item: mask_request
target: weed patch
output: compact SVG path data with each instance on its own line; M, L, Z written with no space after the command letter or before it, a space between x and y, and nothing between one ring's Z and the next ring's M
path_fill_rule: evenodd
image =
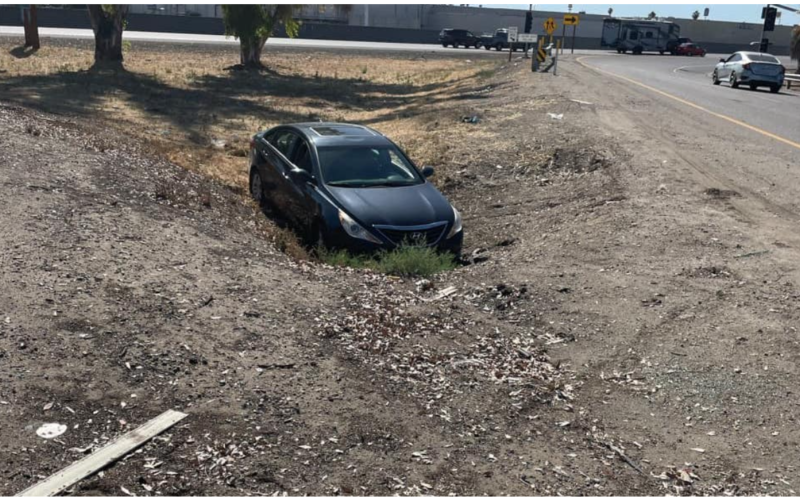
M316 248L316 255L321 262L338 267L365 268L372 269L387 274L399 276L429 276L441 272L455 269L458 265L453 255L445 253L440 253L431 248L405 245L391 251L384 251L374 255L354 255L344 250L332 250L324 248Z

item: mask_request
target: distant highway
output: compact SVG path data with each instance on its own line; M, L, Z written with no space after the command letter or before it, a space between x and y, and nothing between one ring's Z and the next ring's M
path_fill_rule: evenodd
M777 94L771 94L765 87L753 92L746 87L731 89L725 81L717 87L712 84L710 74L722 55L708 55L704 58L649 55L640 56L606 54L580 57L579 62L586 66L621 78L620 85L630 85L634 81L705 109L713 113L722 114L733 119L796 143L800 143L800 92L782 90ZM788 70L795 68L796 62L790 62L788 57L779 57ZM659 120L656 113L652 119Z
M276 38L270 38L267 42L267 46L280 46L351 50L378 50L395 51L438 52L477 56L487 56L497 54L497 52L480 49L450 48L445 48L438 45L428 44L389 43L348 41ZM222 44L239 44L238 40L219 35L125 31L124 38L131 41L171 42L180 43ZM86 29L51 28L39 28L40 36L45 37L70 38L93 38L93 31ZM0 26L0 35L10 35L19 36L23 35L23 27L16 27Z
M437 44L419 44L349 41L277 38L270 38L266 46L351 50L399 51L425 53L436 52L456 56L485 57L496 57L500 54L508 55L507 51L498 52L493 50L444 47ZM126 40L137 41L212 44L239 44L238 40L219 35L125 31L124 36ZM93 31L86 29L51 28L39 28L40 36L44 37L93 39ZM23 36L23 28L15 26L0 26L0 36ZM575 54L588 54L597 52L586 50L576 50Z

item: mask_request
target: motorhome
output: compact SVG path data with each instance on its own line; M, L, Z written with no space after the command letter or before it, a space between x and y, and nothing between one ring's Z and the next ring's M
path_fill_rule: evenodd
M604 20L601 41L601 47L616 49L618 53L625 53L629 51L634 54L641 54L645 52L658 52L662 54L670 51L680 37L680 26L673 22L656 20L608 18Z

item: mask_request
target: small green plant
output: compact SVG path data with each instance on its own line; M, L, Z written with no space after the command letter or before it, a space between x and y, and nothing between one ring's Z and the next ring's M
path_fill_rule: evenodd
M127 40L123 40L122 43L122 49L123 53L129 53L131 50L132 46L131 42Z
M362 75L364 75L368 72L368 68L367 66L363 66L362 65L361 70Z
M446 253L441 253L431 248L411 245L403 245L391 251L383 251L374 255L354 255L344 250L332 250L320 247L316 249L316 254L319 260L327 264L340 267L363 268L369 268L387 274L399 276L429 276L441 272L455 269L457 264L453 255Z

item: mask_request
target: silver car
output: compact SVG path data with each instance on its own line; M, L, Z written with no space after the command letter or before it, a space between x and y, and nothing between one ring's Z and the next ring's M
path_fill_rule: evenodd
M712 76L714 85L719 85L723 80L727 80L732 88L737 88L741 85L748 85L752 91L761 86L769 87L771 92L777 93L780 89L784 82L785 68L775 56L765 53L740 51L733 54L726 59L721 59L713 71Z

